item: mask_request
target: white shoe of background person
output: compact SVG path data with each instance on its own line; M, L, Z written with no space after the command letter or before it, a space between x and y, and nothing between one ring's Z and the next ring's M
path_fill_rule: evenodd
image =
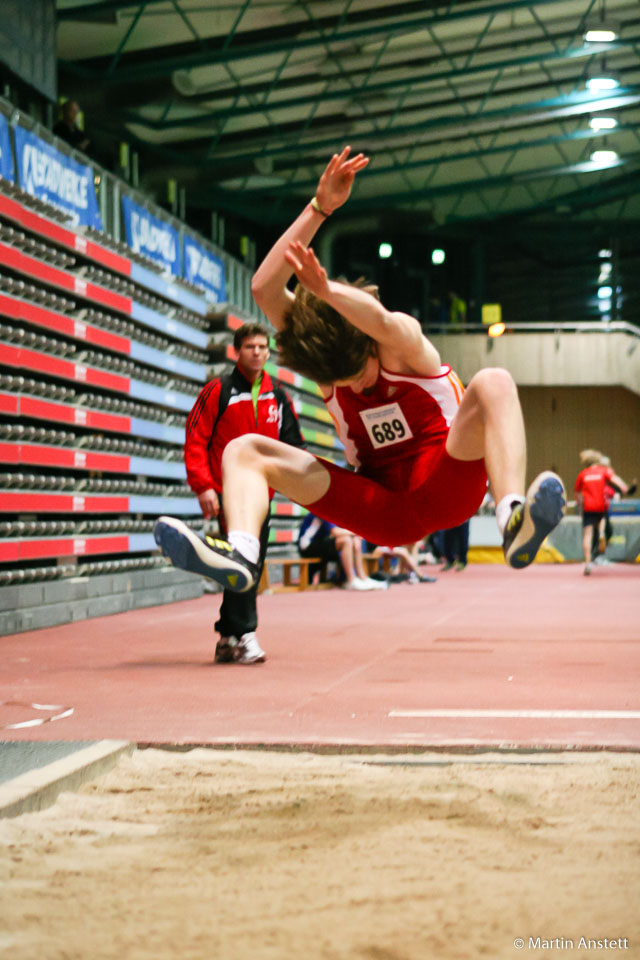
M342 587L344 590L351 591L366 591L370 589L363 580L355 577L350 581L345 581Z
M343 585L343 589L351 591L370 591L378 588L371 585L376 581L370 581L369 578L365 579L361 579L355 576L351 581L347 582Z
M591 563L587 562L589 563L585 563L583 574L588 577L591 573Z
M368 589L373 590L384 590L388 589L389 585L388 580L378 580L368 577L367 577L362 581L368 585Z
M241 664L249 664L266 661L266 655L259 643L257 636L255 632L249 632L241 636L236 649L237 650L234 662Z

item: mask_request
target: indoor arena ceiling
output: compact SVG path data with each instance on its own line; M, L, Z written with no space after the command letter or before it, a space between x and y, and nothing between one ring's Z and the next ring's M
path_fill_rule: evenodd
M436 224L542 214L565 218L640 219L640 0L469 0L440 4L425 0L313 0L238 0L231 2L204 0L58 0L58 51L62 91L80 98L89 126L114 141L125 138L141 155L141 184L156 188L170 176L187 190L188 202L274 223L311 194L329 155L347 143L373 157L349 206L351 213L383 209ZM596 26L614 30L615 39L605 42L585 41L585 31ZM595 116L611 118L615 128L594 130L589 124ZM590 158L594 150L615 151L619 158L596 162ZM589 89L588 83L606 75L614 86L604 90Z

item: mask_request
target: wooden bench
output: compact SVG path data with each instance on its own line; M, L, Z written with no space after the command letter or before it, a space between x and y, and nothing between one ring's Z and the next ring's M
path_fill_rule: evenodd
M363 553L363 560L366 572L369 576L380 571L380 563L382 560L382 571L385 573L390 573L392 556L389 554L383 554L382 556L378 556L373 553Z
M267 590L275 593L280 592L297 592L309 589L321 589L334 584L321 584L313 585L309 583L309 565L322 565L323 561L319 558L285 557L268 557L265 561L258 589L259 594ZM283 571L283 584L270 585L269 566L281 566ZM292 581L292 571L296 566L299 570L298 581Z

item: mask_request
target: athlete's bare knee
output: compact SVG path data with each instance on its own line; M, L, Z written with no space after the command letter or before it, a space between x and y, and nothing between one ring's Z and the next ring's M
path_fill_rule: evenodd
M256 434L245 434L229 441L223 452L223 468L227 469L235 465L248 465L257 466L262 459L266 459L272 451L268 448L268 439Z
M503 403L509 400L517 399L517 389L511 374L503 368L485 368L474 375L469 384L468 391L474 391L481 403L491 405L497 403Z

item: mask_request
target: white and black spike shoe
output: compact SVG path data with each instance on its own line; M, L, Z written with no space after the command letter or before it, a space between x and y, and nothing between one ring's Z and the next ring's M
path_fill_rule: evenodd
M202 539L180 520L172 517L162 516L156 522L153 533L160 550L176 567L214 580L226 589L236 592L245 592L253 587L257 578L257 566L249 561L226 541L209 537Z
M503 548L507 564L516 569L521 569L532 563L544 539L557 526L565 512L566 496L562 480L554 472L546 471L537 476L527 491L524 503L515 504L505 528L503 539Z

